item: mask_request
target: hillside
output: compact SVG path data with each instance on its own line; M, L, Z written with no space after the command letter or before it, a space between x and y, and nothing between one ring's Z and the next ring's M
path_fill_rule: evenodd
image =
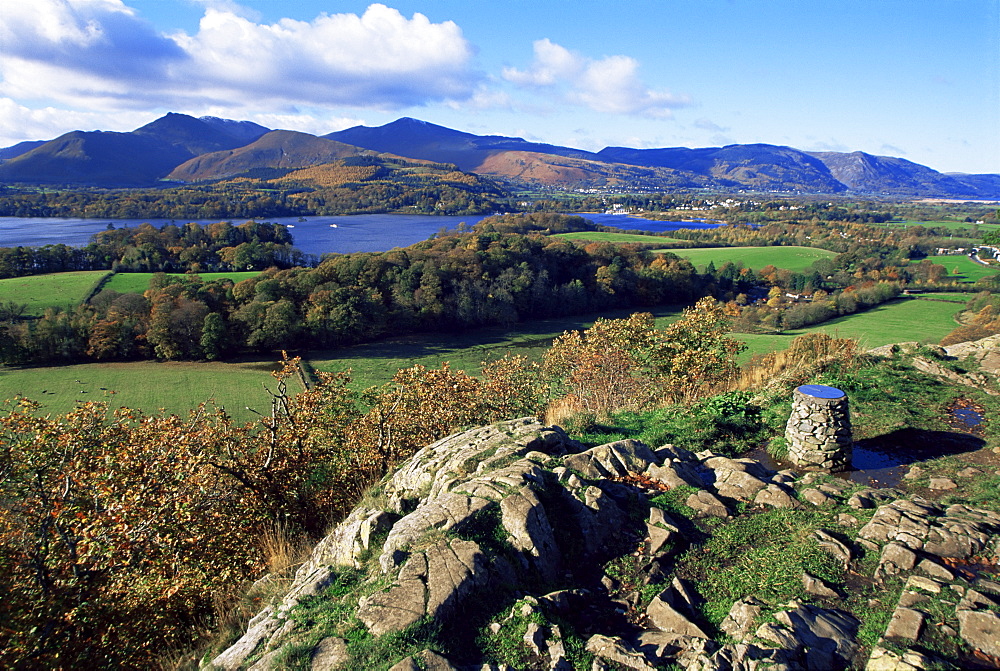
M640 187L668 190L682 188L695 188L706 185L707 180L700 180L695 176L666 168L634 166L586 159L523 151L505 151L491 155L474 168L473 172L505 179L515 184L540 185L555 187L602 188Z
M248 145L233 149L202 154L183 163L172 170L166 177L171 180L193 182L220 179L263 168L286 169L295 169L332 162L345 157L371 153L353 146L303 133L277 130L269 132Z
M74 131L42 144L0 165L0 182L71 184L99 186L147 186L155 184L179 164L204 153L239 147L244 144L247 134L245 130L235 135L229 132L226 125L201 120L185 115L171 113L132 132Z
M618 147L605 148L598 154L606 160L645 166L658 166L696 174L712 180L712 186L729 187L746 187L764 190L774 189L812 192L839 193L847 190L846 186L835 179L821 162L802 152L791 148L760 144L748 145L730 145L719 148L689 149L683 148L641 150Z
M524 418L460 432L424 447L383 480L315 548L297 570L259 581L250 596L267 604L230 645L203 657L217 668L423 668L686 669L846 669L995 668L1000 658L1000 573L995 558L1000 549L1000 501L996 497L998 456L971 426L936 432L906 428L908 443L888 487L856 470L844 479L735 455L726 446L695 452L682 445L616 440L590 447L560 428ZM856 437L879 436L856 444L862 452L894 438L879 434L882 420L914 421L898 411L905 397L879 412L877 397L862 388L875 379L933 386L937 383L918 372L929 360L922 354L900 356L888 349L865 373L843 373L839 382L857 402ZM937 385L941 397L966 394L959 387Z
M520 138L500 136L481 136L463 132L411 118L405 117L380 127L359 126L328 134L324 137L373 150L407 157L454 164L464 170L477 171L477 167L492 156L508 151L527 152L587 159L597 158L594 154L580 150L540 143L531 143Z
M810 153L826 165L834 177L853 191L898 194L929 193L948 193L958 197L974 197L979 194L976 190L954 178L940 173L924 166L899 158L875 156L861 152L846 153L828 152Z
M366 152L457 166L460 170L498 177L517 187L639 189L668 191L695 188L827 194L888 195L898 197L912 197L1000 199L1000 175L947 175L907 160L862 153L812 152L761 143L699 148L651 148L607 147L596 153L569 147L527 141L518 137L473 134L406 117L379 127L358 126L319 137L287 130L270 132L258 124L207 117L200 119L172 113L129 133L75 131L43 143L24 143L0 150L0 182L39 184L75 184L106 187L149 186L163 179L198 181L224 178L254 170L300 168Z

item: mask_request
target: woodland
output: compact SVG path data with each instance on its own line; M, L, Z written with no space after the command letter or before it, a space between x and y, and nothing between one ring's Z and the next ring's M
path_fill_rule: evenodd
M854 374L864 360L855 342L817 335L798 339L787 356L768 355L740 371L732 330L774 332L873 307L911 289L967 293L969 320L948 337L954 342L1000 332L997 276L964 286L928 256L961 231L982 238L971 221L954 227L888 226L894 215L886 209L809 204L790 211L785 204L748 208L758 218L704 231L673 232L674 246L810 245L837 252L801 273L729 263L700 270L663 247L665 238L650 235L650 243L571 242L550 234L596 229L580 217L538 212L487 218L471 229L387 252L331 255L319 260L298 256L286 229L263 223L167 226L101 231L87 248L0 249L0 272L13 276L73 269L160 272L143 295L97 289L79 306L28 318L15 302L0 306L0 359L7 365L141 359L206 360L269 352L282 362L266 392L271 411L242 426L211 404L196 405L188 416L144 413L92 400L63 415L44 414L33 399L11 398L0 416L0 578L4 591L0 663L11 668L145 668L161 662L166 651L189 650L220 627L249 584L269 571L268 562L318 538L352 508L368 487L421 447L460 428L533 414L586 434L629 413L655 413L649 421L695 450L711 447L734 455L773 436L781 421L759 394L758 380L786 372L789 359L801 364L800 377L819 371L818 362ZM598 321L589 329L559 336L539 362L512 355L486 364L480 378L443 366L400 369L389 384L357 392L346 373L306 373L293 352L357 343L393 333L446 331L512 324L542 315L583 314L613 308L636 309L631 318ZM659 330L643 307L688 304L678 322ZM251 279L202 281L198 272L230 268L262 270Z

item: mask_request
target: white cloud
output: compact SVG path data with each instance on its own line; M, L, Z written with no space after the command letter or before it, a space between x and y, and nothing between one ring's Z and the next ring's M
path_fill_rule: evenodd
M507 80L519 85L542 87L559 85L563 80L575 78L583 71L586 61L584 57L546 39L533 42L534 56L534 62L529 70L523 71L513 68L504 68L502 75Z
M130 131L151 121L158 115L154 113L144 112L117 112L113 113L72 111L51 107L31 109L9 98L0 98L0 147L6 147L25 140L51 139L71 130L95 130Z
M690 100L685 96L677 96L668 92L649 89L639 76L639 62L630 57L621 55L608 56L601 59L591 59L552 42L547 38L534 42L534 61L529 69L505 68L502 73L503 78L516 85L538 90L551 89L558 91L565 101L604 113L636 115L658 118L671 117L673 109L690 105Z
M4 0L4 19L0 26L0 43L5 51L0 63L0 94L23 100L52 100L68 104L109 109L123 105L174 108L257 104L265 106L336 105L391 109L471 96L481 77L470 68L473 50L454 22L433 23L419 12L408 19L394 9L373 3L363 14L322 14L311 21L281 20L273 24L256 23L252 15L230 0L203 0L207 8L196 34L161 35L120 0Z

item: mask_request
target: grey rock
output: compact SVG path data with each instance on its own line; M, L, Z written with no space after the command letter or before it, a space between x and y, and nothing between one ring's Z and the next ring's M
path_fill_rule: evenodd
M957 488L957 485L951 478L935 477L930 479L929 486L931 489L940 490L949 490Z
M816 506L821 506L835 503L835 499L823 492L815 488L808 488L800 491L800 497L804 500Z
M919 671L931 667L932 659L917 651L906 650L902 655L888 650L876 644L872 649L865 671Z
M756 460L743 458L737 459L733 459L725 457L712 457L702 462L705 467L718 471L730 471L741 472L751 476L756 479L761 480L768 480L776 473L768 469Z
M877 573L889 575L895 575L903 571L910 571L915 567L917 559L917 555L911 550L905 546L894 543L888 543L883 548Z
M986 579L981 576L975 580L975 587L979 590L984 590L1000 597L1000 583Z
M344 666L349 660L346 640L338 637L328 637L321 640L312 651L310 666L311 671L333 671Z
M1000 614L990 611L958 610L957 614L960 627L960 635L965 642L972 647L995 657L1000 657Z
M418 655L423 663L424 671L457 671L457 667L453 665L443 656L431 650L425 650Z
M838 598L839 594L828 586L823 580L804 571L802 575L802 582L804 590L808 594L822 598Z
M426 534L431 529L449 530L459 525L466 523L478 512L496 503L480 497L471 497L464 494L449 492L429 501L401 519L394 525L385 542L379 561L383 571L388 572L395 568L397 560L407 548Z
M529 622L525 633L522 640L531 652L537 656L543 656L547 650L547 646L545 642L545 633L541 626L534 622Z
M836 559L846 568L853 556L850 548L843 542L824 530L818 528L811 536L817 543L822 550Z
M973 589L967 589L961 600L956 607L957 610L967 610L996 609L1000 608L1000 598L980 592Z
M718 498L710 492L706 490L701 490L688 497L685 503L694 510L696 517L718 517L727 519L731 516L731 512L727 506Z
M427 556L423 553L415 553L403 565L396 583L388 592L378 593L361 602L357 612L358 617L374 635L378 636L393 631L400 631L420 620L426 613L427 591Z
M664 631L647 629L642 631L636 638L636 649L644 654L646 658L654 662L676 657L678 653L690 647L692 641L697 640L692 637Z
M412 657L407 657L402 660L391 667L388 671L422 671L421 667L417 663Z
M905 607L897 607L893 613L884 635L885 639L908 641L918 641L924 626L925 615L920 611Z
M904 590L900 596L897 606L905 608L910 608L916 605L929 602L931 599L929 596L909 590Z
M946 567L929 559L922 559L917 565L917 569L930 577L950 582L955 578L954 573Z
M752 631L754 622L759 616L762 610L763 603L753 597L746 597L735 602L731 608L727 616L720 625L720 629L738 641L744 641Z
M660 464L650 464L644 473L652 478L661 482L670 487L687 486L702 487L708 478L706 470L699 463L674 460L668 460Z
M759 491L754 499L754 503L761 505L767 505L776 508L784 508L791 509L800 508L801 504L793 495L792 491L779 484L771 484Z
M630 473L644 473L651 464L659 464L661 459L642 443L629 439L600 446L563 458L566 467L580 473L585 477L593 479L615 476L624 476Z
M718 495L742 501L752 501L757 493L769 485L764 479L769 479L770 474L766 473L763 477L759 477L748 471L733 469L717 469L715 485ZM733 462L738 464L741 462Z
M646 528L646 533L648 540L646 551L650 556L656 555L665 544L677 535L677 531L672 531L656 525L648 524Z
M794 609L781 611L775 614L776 620L792 631L798 644L802 646L807 668L814 669L840 668L846 666L853 656L858 646L856 637L860 622L850 614L841 611L818 608L814 606L793 603Z
M283 625L283 621L273 616L274 609L269 607L252 620L247 632L235 643L212 660L212 665L221 669L229 670L238 669L255 652L262 642L266 640Z
M471 541L453 539L437 543L426 551L428 569L427 574L427 593L426 615L437 618L446 616L467 596L486 584L489 578L485 565L485 558L477 544Z
M917 575L910 575L904 586L907 589L919 589L929 593L940 594L943 585L938 580Z
M646 615L650 623L659 630L680 635L701 638L710 638L698 625L691 621L690 617L678 609L683 601L673 588L669 588L652 599L646 610Z
M875 507L875 501L865 493L860 492L852 495L847 501L847 505L858 510L867 510Z
M284 654L284 648L278 648L268 652L260 657L256 662L247 669L247 671L278 671L278 658Z
M560 562L561 554L556 543L553 530L544 508L533 490L529 487L525 486L516 493L505 497L500 504L503 526L509 535L515 548L528 557L535 572L547 581L554 580L560 572Z
M596 656L636 671L655 671L654 667L650 665L643 654L633 649L620 638L595 634L587 641L585 649Z
M688 462L695 462L698 460L694 453L683 448L668 444L655 449L654 452L661 460L665 461L670 460Z

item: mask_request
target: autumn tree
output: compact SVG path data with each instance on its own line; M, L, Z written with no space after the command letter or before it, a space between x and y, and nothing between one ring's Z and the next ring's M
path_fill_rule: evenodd
M598 319L589 330L567 332L556 339L544 358L543 371L552 386L553 398L600 417L616 410L646 408L665 402L688 402L693 401L733 375L737 368L735 357L745 347L743 343L727 336L732 318L739 310L706 297L683 312L681 318L663 330L657 329L650 313L636 313L625 319L612 320Z

